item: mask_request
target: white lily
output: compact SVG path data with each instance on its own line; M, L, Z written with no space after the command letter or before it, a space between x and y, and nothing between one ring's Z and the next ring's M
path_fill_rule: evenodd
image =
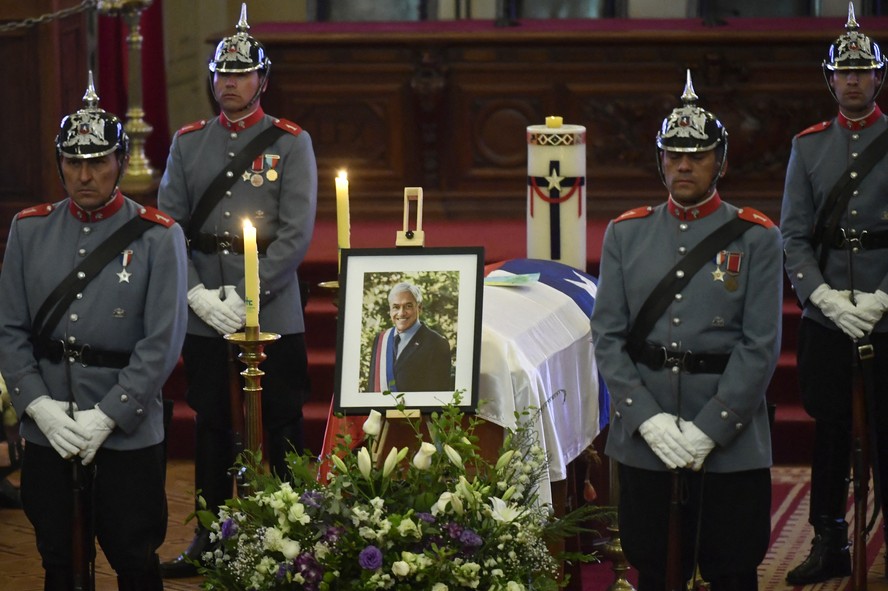
M397 447L392 447L389 452L384 463L383 468L383 477L388 477L396 466L398 462L399 451Z
M461 457L459 453L453 448L449 444L445 444L443 449L450 460L455 466L459 467L463 467L463 462Z
M492 507L492 517L496 520L505 523L510 523L516 519L521 513L520 508L513 504L509 504L505 501L497 497L491 497L490 499Z
M369 452L366 447L362 447L358 452L357 457L357 461L359 470L364 477L369 480L372 466L372 461Z

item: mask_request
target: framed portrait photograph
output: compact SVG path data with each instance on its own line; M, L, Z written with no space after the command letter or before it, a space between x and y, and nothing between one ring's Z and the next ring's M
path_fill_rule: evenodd
M342 249L341 260L335 390L335 410L344 414L366 414L372 409L381 410L398 406L395 394L402 395L407 409L431 412L454 402L454 393L459 392L459 407L466 412L475 412L478 400L484 260L483 247L403 247L382 249Z

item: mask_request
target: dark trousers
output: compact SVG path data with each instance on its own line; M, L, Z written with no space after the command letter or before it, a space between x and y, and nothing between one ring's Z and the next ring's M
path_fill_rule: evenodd
M165 461L163 444L126 452L100 448L91 466L83 467L85 481L84 494L87 510L82 522L93 532L110 564L117 574L130 578L160 581L156 551L164 541L167 527L167 508L165 490ZM21 495L25 514L33 525L44 569L57 578L69 579L72 571L72 525L74 521L74 461L63 460L54 449L29 442L25 447L21 475ZM95 558L96 548L91 540L86 550L89 557Z
M229 471L235 460L232 435L229 351L232 346L225 339L187 335L182 352L188 386L187 401L196 412L195 485L207 502L208 508L215 509L231 496L233 482ZM261 379L261 407L263 426L265 433L262 455L269 460L271 466L282 478L287 476L285 455L292 450L303 452L302 405L308 396L307 353L303 334L285 335L265 348L266 358L259 367L265 374ZM238 374L245 367L240 361L236 361Z
M815 441L813 450L811 479L812 484L809 520L813 525L824 518L832 520L844 519L848 494L848 481L851 463L851 397L855 350L853 341L839 330L833 330L809 319L803 319L799 329L798 364L802 400L806 410L815 420ZM871 453L878 463L880 486L883 501L887 498L888 472L888 380L888 333L875 333L870 337L876 354L873 363L875 389L874 406L878 453Z
M693 574L695 553L702 578L712 583L712 590L732 588L730 581L743 581L745 586L737 587L753 591L757 584L757 568L767 552L770 536L771 479L768 468L734 473L710 473L679 471L681 530L680 543L684 580L689 580ZM667 539L673 472L639 469L619 464L619 523L621 544L626 558L639 572L639 591L662 591L665 587L667 547L674 542Z

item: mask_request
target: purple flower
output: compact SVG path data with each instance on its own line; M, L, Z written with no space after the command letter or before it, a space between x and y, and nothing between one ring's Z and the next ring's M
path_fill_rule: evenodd
M238 533L238 529L237 523L232 518L228 518L222 523L221 530L221 538L225 540L229 539Z
M316 509L321 507L321 502L323 499L323 495L318 491L305 491L300 498L300 502L306 506L312 508Z
M279 580L283 580L288 572L292 572L292 566L287 563L281 563L279 566L275 576Z
M323 535L323 541L324 541L334 546L340 539L344 533L344 528L336 526L329 526L326 530Z
M381 567L383 556L381 551L377 546L369 545L360 552L358 559L360 565L363 569L370 570L375 570Z
M415 514L417 518L422 521L430 524L436 521L435 517L431 513L425 512L419 512Z
M323 577L323 569L314 556L308 553L301 553L294 561L295 570L303 576L304 580L304 590L311 591L317 588Z
M444 526L444 530L452 539L459 540L463 532L463 528L458 523L450 522Z
M465 551L472 551L480 547L483 543L482 538L474 531L470 529L464 529L458 540L463 544Z

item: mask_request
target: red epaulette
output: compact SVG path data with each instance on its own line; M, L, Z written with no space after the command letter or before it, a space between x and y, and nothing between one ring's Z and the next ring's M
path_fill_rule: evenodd
M177 131L177 135L183 135L195 131L203 129L207 125L207 120L201 120L188 124L182 127Z
M769 217L761 212L753 208L747 207L738 210L738 217L744 220L758 224L766 228L771 228L775 225Z
M801 137L806 135L823 131L827 129L831 124L833 120L827 120L813 125L800 132L795 136L796 138Z
M293 122L286 119L275 119L274 125L289 132L290 133L295 136L299 135L302 131L302 128L297 124Z
M172 217L157 209L147 206L143 206L139 213L141 218L156 223L165 227L170 227L176 222Z
M21 210L17 215L19 219L31 217L42 217L47 215L53 211L55 207L53 203L45 203Z
M649 206L645 206L632 209L625 212L613 220L615 223L631 219L643 218L649 216L653 211L653 207Z

